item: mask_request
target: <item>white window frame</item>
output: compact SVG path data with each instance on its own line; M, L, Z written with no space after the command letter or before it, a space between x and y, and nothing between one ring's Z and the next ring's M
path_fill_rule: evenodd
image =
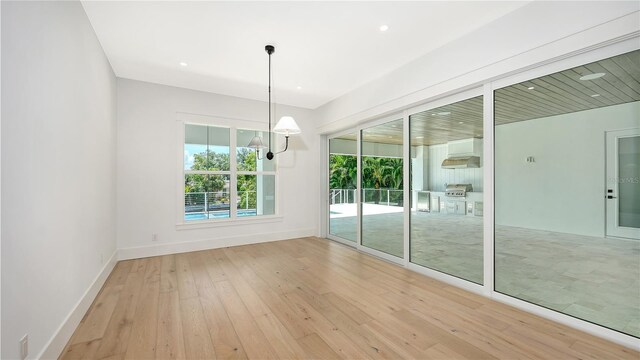
M237 130L261 131L266 133L268 129L263 122L243 119L233 119L220 117L182 113L177 113L176 130L176 164L177 168L176 175L176 229L180 230L227 226L245 225L249 223L261 223L282 221L280 206L280 185L278 173L278 164L276 159L274 170L270 171L237 171ZM237 216L237 210L234 206L230 206L230 216L226 218L186 221L184 217L185 206L184 177L189 174L229 175L229 182L230 204L237 204L237 175L275 175L275 214L240 217ZM186 125L195 125L216 127L229 129L229 155L230 167L228 171L220 171L184 170L184 141ZM277 136L272 136L272 149L278 149L278 141Z

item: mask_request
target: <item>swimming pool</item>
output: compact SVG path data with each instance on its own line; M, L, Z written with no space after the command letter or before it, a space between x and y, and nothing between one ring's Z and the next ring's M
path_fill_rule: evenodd
M207 213L185 213L185 221L202 220L207 219ZM230 216L229 211L215 211L213 212L209 212L208 217L210 219L229 218ZM257 209L247 209L245 210L237 210L237 217L253 216L257 216Z

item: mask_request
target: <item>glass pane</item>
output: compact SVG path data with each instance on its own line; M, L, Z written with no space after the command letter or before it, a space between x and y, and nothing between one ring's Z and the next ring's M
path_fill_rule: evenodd
M418 113L410 116L411 160L411 215L410 262L480 284L483 282L483 171L482 163L483 131L483 97L478 97ZM457 192L447 194L446 189L454 186L465 190L461 193Z
M221 218L228 218L230 215L229 198L229 175L212 175L190 174L185 176L185 221Z
M638 128L640 124L640 51L634 51L500 89L495 92L495 285L496 291L634 336L640 336L640 241L607 236L607 220L606 179L638 177L638 170L607 175L605 133L616 130ZM637 188L632 185L626 201L620 201L620 211L628 214L637 214ZM634 158L637 165L637 144L620 144ZM626 160L621 152L620 165L635 162Z
M237 217L265 215L271 215L275 214L275 175L238 175L237 180Z
M259 151L258 158L256 158L256 150L247 146L255 136L261 137L265 146L268 145L268 141L267 132L256 131L252 130L243 130L237 130L237 171L275 171L275 158L271 160L266 159L265 155L268 150L266 149Z
M356 198L357 164L357 151L356 134L354 133L337 138L329 139L329 201L330 205L329 214L329 234L354 242L357 240L357 209Z
M184 170L230 171L229 156L229 129L225 128L201 125L185 124L185 131L184 158Z
M403 222L403 176L402 141L403 125L402 120L398 120L362 130L362 157L361 161L362 173L362 245L399 257L403 257Z
M633 137L628 137L619 139L618 153L619 161L619 225L625 227L640 228L640 135Z

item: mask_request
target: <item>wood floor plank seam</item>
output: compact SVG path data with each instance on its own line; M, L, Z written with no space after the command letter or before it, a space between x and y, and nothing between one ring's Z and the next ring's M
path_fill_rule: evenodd
M440 359L640 359L640 353L563 325L463 290L328 240L310 237L289 240L122 261L117 263L60 356L63 360L74 359L144 360L162 359Z

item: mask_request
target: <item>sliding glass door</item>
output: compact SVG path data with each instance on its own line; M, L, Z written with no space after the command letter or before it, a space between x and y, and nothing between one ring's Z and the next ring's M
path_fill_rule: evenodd
M479 96L422 111L410 115L411 162L411 186L412 194L410 230L410 259L411 263L435 270L479 284L483 284L483 193L484 189L483 174L483 96Z
M402 259L404 253L403 226L404 197L403 188L403 120L399 119L364 129L361 133L361 173L362 245L367 248L379 251Z
M635 51L501 88L495 91L495 291L640 338L640 223L640 171L638 167L640 116L640 51Z
M356 133L350 133L345 135L329 139L329 175L328 179L329 183L329 212L328 216L329 228L329 235L355 244L357 240L357 140Z
M329 236L343 240L368 253L399 263L405 267L528 310L533 309L554 320L600 333L603 326L618 332L603 332L610 339L640 338L640 169L640 49L593 62L573 60L574 68L561 67L560 62L488 83L483 88L469 90L403 111L403 116L395 116L360 125L350 133L329 140Z

